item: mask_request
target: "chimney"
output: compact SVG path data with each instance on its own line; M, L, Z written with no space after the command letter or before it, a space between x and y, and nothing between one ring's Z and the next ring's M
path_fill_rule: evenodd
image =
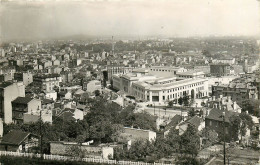
M236 110L237 109L237 105L235 100L233 103L233 109Z
M228 102L231 102L232 101L231 96L228 96Z

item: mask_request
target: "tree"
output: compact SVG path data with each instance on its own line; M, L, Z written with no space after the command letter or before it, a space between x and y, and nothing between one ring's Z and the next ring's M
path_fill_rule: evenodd
M195 110L194 108L193 108L189 110L188 115L190 118L196 115Z
M100 91L99 90L95 90L95 92L94 90L95 96L100 96Z
M86 153L81 147L80 145L73 145L69 147L66 151L66 153L70 156L76 157L77 158L81 158L81 159L85 157Z
M181 96L178 100L178 104L181 105L183 104L183 98Z
M169 107L172 107L173 105L173 101L169 101L168 104Z
M204 107L205 106L205 102L201 102L201 106Z
M201 136L205 139L205 143L203 147L206 148L212 145L213 145L219 141L217 132L216 131L204 128L201 132Z
M200 143L200 139L195 128L193 126L189 125L186 131L181 135L180 146L180 151L181 153L191 155L194 159L197 154L198 154Z
M186 106L190 105L189 104L189 96L185 95L183 98L183 104Z
M229 118L231 127L230 132L230 137L234 140L232 141L236 141L238 140L238 136L240 128L241 120L239 116L233 115Z

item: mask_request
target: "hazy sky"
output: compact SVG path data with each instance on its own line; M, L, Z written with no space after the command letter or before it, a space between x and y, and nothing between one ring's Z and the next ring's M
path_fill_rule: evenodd
M0 15L1 35L3 40L18 39L52 38L76 35L85 35L100 36L104 35L111 36L166 36L173 37L171 36L185 37L189 36L228 35L260 35L260 6L258 0L160 0L132 0L122 1L116 0L98 1L92 2L87 0L82 2L63 1L55 2L47 2L43 0L39 2L20 2L12 2L2 3L0 7Z

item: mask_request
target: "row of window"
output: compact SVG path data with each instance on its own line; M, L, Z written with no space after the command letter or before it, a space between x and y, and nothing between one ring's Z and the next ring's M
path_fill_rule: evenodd
M175 75L176 73L176 71L164 69L149 69L152 71L156 71L169 72L174 72Z
M193 84L180 87L168 90L169 91L163 91L163 93L168 92L168 93L181 90L186 89L193 87L198 86L203 84L203 82L201 82ZM204 87L201 88L204 89Z

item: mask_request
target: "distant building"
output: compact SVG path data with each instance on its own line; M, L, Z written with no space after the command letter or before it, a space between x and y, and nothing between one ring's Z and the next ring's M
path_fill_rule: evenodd
M211 64L210 67L210 74L213 76L226 76L231 74L232 73L231 69L232 70L230 65L228 64L224 64L220 63L218 64Z
M21 97L25 97L25 87L22 82L12 83L10 82L0 83L0 117L3 118L4 122L4 123L8 124L12 123L12 104L11 102L16 99L16 98L20 96Z
M94 91L99 90L101 93L101 82L97 80L91 80L93 81L89 81L87 85L87 92L89 92L93 93Z
M14 79L18 81L22 81L24 83L25 87L29 85L29 84L33 82L33 77L32 73L15 73L14 75Z
M33 76L33 84L37 87L39 87L42 91L49 92L54 90L56 86L57 87L60 87L60 82L62 82L62 80L59 74L38 74Z
M217 59L213 59L212 62L216 64L221 63L225 64L234 65L236 62L235 58L219 58Z
M108 80L111 80L112 79L112 75L117 74L123 74L127 73L132 72L135 67L133 67L127 66L129 67L122 65L108 65L107 68L108 76Z
M251 99L258 99L258 94L257 87L249 83L243 82L236 82L234 81L229 84L221 84L213 85L212 88L212 96L215 96L216 98L220 98L223 96L231 96L231 98L232 100L240 103L244 100Z
M175 76L177 73L178 71L178 73L185 72L188 70L184 68L175 67L171 67L159 66L153 66L149 68L149 73L152 75L154 75L158 77L168 77Z
M183 79L188 78L201 78L205 77L205 73L200 71L196 71L190 70L191 71L181 72L177 72L176 74L177 78Z

